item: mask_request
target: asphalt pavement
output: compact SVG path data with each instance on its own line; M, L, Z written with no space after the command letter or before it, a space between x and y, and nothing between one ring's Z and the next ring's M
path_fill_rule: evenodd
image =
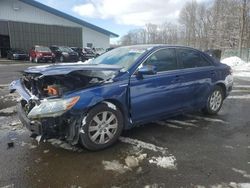
M206 116L199 112L183 115L169 119L155 122L132 129L123 133L117 144L103 151L93 152L88 151L78 146L73 147L62 141L53 139L41 143L30 137L30 133L20 124L15 111L15 105L19 95L8 93L8 85L11 81L20 77L22 71L27 67L35 65L27 62L12 63L11 61L7 63L0 63L0 187L22 187L26 188L33 187L43 188L48 187L67 187L72 188L83 187L114 187L142 187L149 188L168 187L172 188L179 187L203 188L205 187L224 188L228 187L233 188L250 187L250 80L235 78L235 85L229 98L225 100L222 108L217 116Z

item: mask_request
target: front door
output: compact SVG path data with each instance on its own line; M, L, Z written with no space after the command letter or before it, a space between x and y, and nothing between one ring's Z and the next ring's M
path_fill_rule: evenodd
M156 51L145 60L139 67L152 65L157 67L157 73L153 75L143 75L142 79L135 74L131 76L130 83L130 95L131 113L133 122L140 122L152 120L167 113L174 113L182 108L182 92L181 83L183 78L180 76L180 72L176 56L175 48L165 48Z

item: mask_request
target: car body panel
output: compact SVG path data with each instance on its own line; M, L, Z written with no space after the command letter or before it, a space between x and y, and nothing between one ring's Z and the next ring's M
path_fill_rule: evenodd
M169 71L158 72L152 75L144 75L140 78L136 73L139 66L151 55L159 49L170 48L178 49L183 47L174 46L152 45L141 46L146 49L144 53L139 56L129 68L128 70L124 70L118 65L74 63L67 63L44 66L32 67L24 71L25 74L35 75L39 75L36 80L47 78L54 75L69 75L73 72L82 71L113 71L117 72L111 80L101 82L86 88L69 91L63 94L60 98L65 99L76 97L80 97L76 104L68 111L62 115L62 119L67 119L64 121L75 122L81 117L86 115L90 109L103 102L108 101L114 104L121 110L124 118L124 129L130 128L136 125L168 117L182 113L203 108L206 105L208 96L213 90L216 85L221 84L225 92L225 98L232 89L233 81L229 66L220 63L209 56L197 50L190 48L186 48L194 50L199 53L211 62L211 66L184 69L178 59L178 69ZM46 99L40 99L25 87L22 80L13 81L10 87L11 91L17 90L19 94L23 97L27 104L32 101L39 105L39 100L48 100ZM76 126L72 122L69 126ZM38 126L47 126L43 124Z
M91 64L73 63L56 63L58 64L48 65L42 66L30 67L23 72L29 73L40 74L46 76L53 75L68 74L71 72L81 70L120 70L121 68L121 67L114 65Z
M139 79L135 76L132 76L130 80L130 92L131 114L133 122L139 122L146 118L149 118L153 116L161 116L167 113L173 113L181 110L183 103L183 97L184 93L182 91L183 89L181 84L177 79L176 81L176 77L180 71L172 71L170 72L164 72L154 75L146 75L143 79ZM167 111L166 106L168 106Z

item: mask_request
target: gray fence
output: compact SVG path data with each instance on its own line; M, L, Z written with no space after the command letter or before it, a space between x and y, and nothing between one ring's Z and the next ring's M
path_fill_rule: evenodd
M222 55L222 59L225 58L233 56L237 56L239 57L243 60L247 62L250 62L250 48L246 48L242 50L242 53L241 58L240 55L240 51L237 49L229 49L223 50Z

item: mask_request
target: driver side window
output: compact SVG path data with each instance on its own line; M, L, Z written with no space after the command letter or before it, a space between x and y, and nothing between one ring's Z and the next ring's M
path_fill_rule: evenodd
M158 51L153 54L144 62L143 66L151 65L156 67L157 72L160 72L174 70L178 69L178 66L176 56L175 49L171 48L167 49L162 49Z

